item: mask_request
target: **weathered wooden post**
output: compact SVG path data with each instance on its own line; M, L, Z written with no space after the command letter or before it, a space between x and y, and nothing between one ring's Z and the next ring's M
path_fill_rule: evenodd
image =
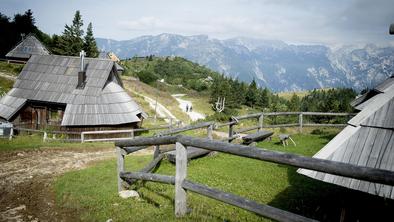
M134 138L134 130L131 130L130 135L131 138Z
M262 114L259 118L259 126L258 131L261 131L263 128L264 115Z
M44 131L43 138L43 142L46 142L48 135L47 137L47 133L48 132Z
M175 213L176 217L181 217L185 215L187 211L187 202L186 191L187 190L183 189L182 184L185 179L187 175L187 153L186 149L181 143L177 142L176 145L176 165L175 186Z
M173 128L173 119L174 118L170 117L170 122L169 126L170 124L169 129L171 129Z
M81 132L81 143L84 143L84 134L85 133Z
M117 172L118 188L118 192L122 191L123 189L122 183L122 179L120 177L120 173L124 171L124 152L120 147L116 147L117 157Z
M9 140L12 140L13 135L14 131L12 126L10 130Z
M299 115L299 132L302 133L303 121L303 115L302 111Z
M211 140L213 139L213 134L212 136L213 130L213 124L212 124L208 126L207 129L207 135L208 139L212 139Z
M155 145L154 148L153 159L156 159L160 153L160 146L159 145Z

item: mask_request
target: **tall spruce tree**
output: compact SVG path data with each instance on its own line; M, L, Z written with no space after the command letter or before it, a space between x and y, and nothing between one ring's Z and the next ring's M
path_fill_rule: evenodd
M93 37L92 23L90 22L87 28L86 37L85 35L84 50L86 51L86 55L89 57L97 57L99 53L94 36Z
M78 56L80 51L82 50L84 46L83 35L84 32L82 28L83 24L83 20L82 20L80 12L77 10L74 16L74 18L72 22L72 25L70 26L66 24L62 36L60 36L55 44L55 48L53 50L55 53L63 55L67 55Z

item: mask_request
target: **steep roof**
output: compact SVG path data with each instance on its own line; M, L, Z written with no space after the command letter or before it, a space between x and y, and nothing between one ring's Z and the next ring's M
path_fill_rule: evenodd
M394 171L394 84L386 84L392 81L390 79L381 84L379 93L366 100L358 105L363 105L361 111L353 118L348 122L348 126L334 138L313 157L316 158L325 159L358 165ZM390 186L353 179L299 168L298 172L312 178L335 184L349 188L389 198L394 199L394 187Z
M116 72L114 62L109 59L105 59L85 58L86 82L84 89L77 89L78 77L78 72L80 68L80 58L76 57L49 55L33 55L29 60L21 72L16 81L12 90L4 97L0 101L0 116L9 121L23 106L28 100L35 101L43 101L52 103L65 104L66 108L61 126L94 125L113 125L136 122L140 121L137 114L144 114L142 110L124 90L121 86L121 81Z
M29 34L24 40L19 43L9 52L6 55L7 58L29 59L31 55L48 55L50 54L48 50L46 48L33 34Z

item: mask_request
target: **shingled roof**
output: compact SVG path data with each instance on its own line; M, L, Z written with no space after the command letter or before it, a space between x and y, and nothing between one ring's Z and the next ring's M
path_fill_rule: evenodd
M334 138L313 157L364 166L394 171L394 81L391 77L374 89L377 93L368 99L360 100L356 105L361 111L353 118L348 122L348 126ZM390 186L353 179L299 168L298 172L312 178L357 190L388 198L394 199L394 187Z
M80 68L80 58L76 57L49 55L32 55L18 77L13 88L0 101L0 117L9 120L20 110L27 101L42 101L50 103L63 104L67 105L61 125L66 126L95 125L112 125L139 122L138 114L144 114L142 110L123 89L121 81L117 74L114 62L109 59L105 59L85 58L86 82L84 89L77 88L78 78L78 72Z
M48 55L50 54L48 50L46 48L33 34L29 34L26 38L19 43L9 52L6 55L7 58L18 59L22 59L26 60L30 58L32 54L33 55Z

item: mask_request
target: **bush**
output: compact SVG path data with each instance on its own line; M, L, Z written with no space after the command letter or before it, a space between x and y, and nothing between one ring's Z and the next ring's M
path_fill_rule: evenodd
M138 71L137 75L140 80L141 81L147 84L150 84L156 81L157 79L158 81L158 76L154 73L151 71L147 70L143 70L139 72Z

